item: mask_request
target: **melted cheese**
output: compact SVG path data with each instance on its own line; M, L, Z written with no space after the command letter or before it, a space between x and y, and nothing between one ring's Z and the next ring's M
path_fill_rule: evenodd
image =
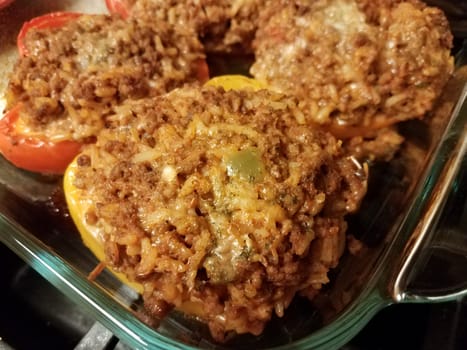
M364 14L359 10L356 1L338 0L330 1L327 6L325 6L322 12L322 19L324 24L337 30L342 37L350 36L358 32L367 32L369 28L366 23Z

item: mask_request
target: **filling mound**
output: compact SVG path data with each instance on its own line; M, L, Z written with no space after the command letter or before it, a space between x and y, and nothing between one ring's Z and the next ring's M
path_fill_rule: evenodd
M114 126L103 131L95 144L89 145L78 158L74 184L82 201L89 203L85 218L87 224L100 228L105 254L105 263L143 286L143 296L148 310L156 317L162 317L173 307L180 308L207 323L214 338L222 341L227 331L259 334L274 312L281 317L296 293L312 299L328 281L327 272L336 266L345 246L346 214L357 210L366 190L367 170L352 158L343 155L340 142L328 133L317 130L305 122L307 118L299 108L296 99L265 90L225 91L221 88L208 86L201 89L189 88L178 89L164 96L127 103L119 106L107 122Z

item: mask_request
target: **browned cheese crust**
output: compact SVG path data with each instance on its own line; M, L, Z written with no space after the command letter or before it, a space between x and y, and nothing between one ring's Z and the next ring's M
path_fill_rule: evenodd
M20 102L24 105L24 122L29 128L46 136L50 139L83 139L95 135L104 127L102 116L107 114L111 107L129 98L133 99L158 95L197 80L199 65L205 54L201 45L194 33L160 22L146 22L135 19L124 21L118 18L104 15L83 15L59 28L30 30L24 40L29 54L25 57L20 58L12 74L6 95L9 109Z
M254 43L256 60L250 71L254 77L264 81L277 90L297 96L302 102L302 107L309 111L310 122L327 125L343 137L350 137L359 134L371 134L371 129L380 128L408 119L423 117L433 106L453 70L453 59L450 54L452 37L444 14L438 9L429 7L418 1L376 0L332 0L298 1L277 1L263 13ZM357 127L352 132L348 127Z
M366 190L367 169L341 153L340 142L330 135L305 124L306 117L297 106L297 100L269 91L225 91L221 88L178 89L164 96L124 104L107 120L115 126L102 132L95 145L89 145L78 159L75 185L92 204L86 215L88 223L99 226L104 232L106 263L143 285L145 303L155 316L162 317L172 307L198 306L187 312L207 322L215 339L222 340L227 331L259 334L273 313L281 316L297 292L312 299L328 280L328 270L336 266L344 249L346 228L345 215L358 209Z

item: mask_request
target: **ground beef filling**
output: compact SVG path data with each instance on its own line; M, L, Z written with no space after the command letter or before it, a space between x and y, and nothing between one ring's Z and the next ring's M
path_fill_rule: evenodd
M205 87L201 89L183 88L157 98L137 101L120 105L108 122L133 126L111 128L102 132L96 144L88 146L78 160L75 184L85 199L93 202L86 216L91 224L99 226L103 230L107 264L143 285L146 307L156 316L161 317L174 306L207 322L214 339L222 341L227 332L260 334L273 312L281 317L296 293L313 298L328 281L327 272L336 265L344 249L346 228L345 215L356 210L366 190L367 170L351 158L344 156L339 142L328 133L316 130L305 123L306 117L297 106L297 100L269 91L225 91L221 88Z
M6 94L9 108L21 102L23 107L24 124L34 131L53 138L74 139L80 140L97 134L104 126L102 116L107 114L111 107L125 100L159 95L189 82L198 81L200 65L204 59L204 51L196 36L192 32L161 22L156 23L132 18L126 21L114 17L102 15L83 15L59 28L30 30L24 40L29 54L25 57L20 58L11 76Z
M382 0L378 1L356 0L319 0L317 1L271 2L269 7L262 11L254 43L255 61L250 71L254 77L264 81L277 90L297 96L302 102L302 107L309 111L310 122L327 125L331 124L330 130L343 137L360 136L372 133L367 129L382 128L403 120L422 117L433 105L451 74L453 67L453 59L450 55L452 37L447 20L441 11L417 1Z
M207 52L212 53L234 53L239 54L252 53L252 43L257 27L257 19L261 9L265 7L270 0L190 0L136 0L131 9L131 16L139 18L148 18L167 21L173 25L191 28L197 33Z

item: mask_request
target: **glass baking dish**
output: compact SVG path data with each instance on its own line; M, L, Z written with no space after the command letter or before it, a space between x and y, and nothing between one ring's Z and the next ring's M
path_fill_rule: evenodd
M312 303L296 298L283 318L273 319L260 337L239 336L222 345L214 343L203 325L175 311L157 325L143 317L143 305L137 293L119 282L113 275L106 271L92 282L86 277L99 263L82 242L68 215L61 193L61 178L36 175L19 170L0 157L0 240L66 295L130 346L138 348L188 349L193 348L221 348L329 349L338 348L349 340L381 309L393 303L447 301L467 295L467 236L466 228L447 234L436 230L436 224L450 191L466 184L459 180L464 174L466 165L467 131L467 69L465 52L461 48L456 57L457 69L437 107L425 121L412 121L401 124L400 131L407 138L399 155L392 162L372 164L369 192L359 213L349 219L349 232L365 243L358 255L345 254L338 267L332 273L332 281ZM61 10L72 10L99 13L105 11L104 1L97 3L93 1L18 1L0 12L0 68L3 77L0 83L2 91L16 54L15 37L23 21L46 12ZM437 279L428 262L433 255L444 260L449 278Z

